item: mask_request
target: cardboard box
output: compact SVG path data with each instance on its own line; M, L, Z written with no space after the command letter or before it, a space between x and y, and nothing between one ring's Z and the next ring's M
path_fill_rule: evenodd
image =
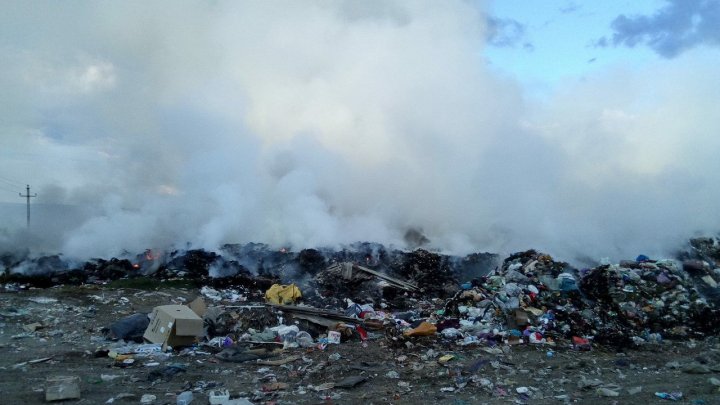
M207 311L207 306L203 298L202 297L198 297L190 303L189 302L188 307L200 317L203 318L205 314Z
M515 324L520 327L528 325L529 321L528 313L521 309L516 309L515 312Z
M204 334L203 320L194 312L189 307L182 305L165 305L154 308L150 323L143 336L143 338L153 343L158 343L162 344L164 349L167 346L175 347L192 345L196 339Z

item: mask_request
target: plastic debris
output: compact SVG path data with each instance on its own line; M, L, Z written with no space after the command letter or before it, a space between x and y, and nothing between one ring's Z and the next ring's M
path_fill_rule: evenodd
M429 336L434 335L437 331L436 326L430 323L426 322L422 322L418 327L405 331L403 334L408 337L425 336Z
M189 391L184 391L178 395L176 401L177 405L189 405L193 402L194 398L193 392Z
M293 304L303 296L299 288L294 284L284 285L274 284L265 292L265 298L267 302L277 305L284 305Z
M108 337L112 339L130 340L139 342L143 342L143 335L148 326L150 321L147 314L137 313L124 318L112 324L109 328Z
M676 401L680 400L684 397L683 396L682 392L669 392L671 393L663 392L655 392L655 396L659 398L669 400Z
M156 395L148 394L143 394L140 400L140 403L143 404L150 404L154 403L157 398L157 396Z

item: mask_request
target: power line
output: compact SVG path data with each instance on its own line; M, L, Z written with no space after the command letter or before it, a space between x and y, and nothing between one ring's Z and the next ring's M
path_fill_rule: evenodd
M9 192L13 193L13 194L17 192L17 189L12 190L8 188L7 188L4 186L0 185L0 190L8 191Z
M22 187L22 184L18 183L15 182L2 177L0 177L0 181L1 181L9 185L20 188Z
M0 180L4 180L11 183L21 185L21 183L15 181L4 176L1 176L0 174Z

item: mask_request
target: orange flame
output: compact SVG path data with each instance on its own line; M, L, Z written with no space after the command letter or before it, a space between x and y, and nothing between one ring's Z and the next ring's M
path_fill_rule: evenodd
M158 258L159 256L159 254L155 254L151 249L147 249L145 252L145 259L148 261L152 261Z

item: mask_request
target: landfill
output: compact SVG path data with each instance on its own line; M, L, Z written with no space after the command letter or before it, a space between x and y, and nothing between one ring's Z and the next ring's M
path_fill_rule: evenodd
M715 237L694 238L672 258L653 258L643 254L613 264L603 260L591 267L577 267L534 249L504 256L484 252L457 257L421 249L404 251L362 242L342 249L275 249L263 244L226 245L214 252L199 250L162 252L150 250L136 255L74 263L59 255L38 257L5 253L0 259L0 392L9 403L254 404L411 403L473 404L478 403L673 403L712 404L720 401L720 240Z

